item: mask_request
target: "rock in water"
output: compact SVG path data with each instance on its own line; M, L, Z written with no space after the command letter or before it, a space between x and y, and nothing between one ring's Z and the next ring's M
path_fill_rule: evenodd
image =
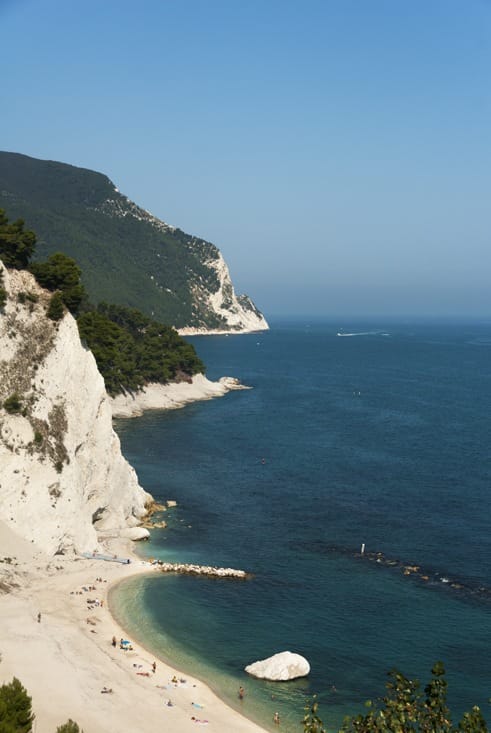
M120 530L120 536L129 539L133 541L140 541L149 539L150 533L148 529L143 527L131 527Z
M258 678L276 681L285 681L308 675L310 671L310 666L307 660L300 655L286 651L274 655L264 660L258 661L245 667L246 672Z

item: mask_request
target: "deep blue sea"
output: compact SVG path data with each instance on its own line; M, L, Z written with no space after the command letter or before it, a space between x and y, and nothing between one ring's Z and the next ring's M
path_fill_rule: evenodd
M254 389L229 393L226 397L116 423L124 453L138 472L140 482L157 500L176 499L179 506L167 512L168 529L155 531L142 550L147 556L236 567L253 572L253 580L242 582L156 575L129 581L112 598L118 615L132 633L180 668L204 679L227 701L268 727L275 709L280 713L283 731L300 731L305 699L316 692L320 701L320 715L329 731L337 730L345 715L364 711L363 701L383 695L387 672L394 667L426 684L434 661L444 660L454 718L477 703L491 722L491 511L491 323L331 323L305 320L273 323L270 332L240 336L191 338L212 379L233 375ZM286 649L307 657L312 673L304 679L281 684L254 680L242 671L245 665ZM247 688L244 703L237 701L238 685ZM362 542L367 554L359 557Z

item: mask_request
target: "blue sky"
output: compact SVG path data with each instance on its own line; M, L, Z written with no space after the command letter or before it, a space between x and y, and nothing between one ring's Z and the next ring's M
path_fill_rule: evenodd
M491 1L479 0L142 0L138 3L124 0L0 0L2 93L0 149L71 163L106 173L125 194L166 221L217 243L229 265L237 290L249 293L267 314L316 313L322 316L423 315L491 316L490 262L491 140Z

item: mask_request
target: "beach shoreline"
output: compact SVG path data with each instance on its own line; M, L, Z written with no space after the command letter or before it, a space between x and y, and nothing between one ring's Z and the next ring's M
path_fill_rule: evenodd
M233 730L239 733L266 733L264 729L227 705L203 682L179 671L137 641L126 651L120 648L120 639L126 639L126 633L114 616L108 602L109 594L123 581L137 574L150 574L159 570L136 554L128 541L110 540L106 545L107 554L128 557L130 564L67 556L48 557L11 531L5 523L0 523L0 567L2 623L0 633L0 683L7 683L17 676L32 698L32 709L36 716L35 733L52 733L71 717L87 733L118 733L122 730L153 731L161 725L178 733L195 730L198 725L223 733ZM156 672L152 671L152 663L156 661Z

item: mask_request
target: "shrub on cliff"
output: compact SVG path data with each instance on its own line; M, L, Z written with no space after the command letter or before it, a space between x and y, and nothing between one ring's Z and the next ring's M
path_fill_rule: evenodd
M10 414L16 414L21 412L22 408L22 404L21 399L17 392L15 392L7 398L4 402L3 406L6 411Z
M51 291L58 291L63 303L72 314L76 315L79 311L81 305L86 296L84 288L80 281L81 275L81 271L75 260L62 253L55 253L48 258L45 262L35 263L31 265L30 270L34 275L41 286Z
M7 293L4 287L3 286L3 272L4 271L0 272L0 309L3 308L6 303L7 299Z
M59 321L63 316L65 311L64 306L62 295L61 293L57 291L51 297L48 308L46 313L48 318L54 321Z
M19 269L26 269L35 249L36 237L33 231L28 230L24 230L24 221L20 219L10 223L3 209L0 209L0 258L4 263L8 267Z

